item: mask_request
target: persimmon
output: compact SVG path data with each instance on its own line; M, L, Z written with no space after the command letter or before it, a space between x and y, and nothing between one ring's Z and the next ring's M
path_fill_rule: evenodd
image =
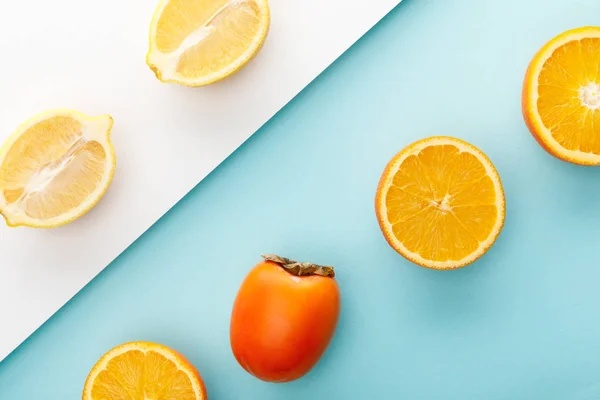
M264 381L271 382L289 382L300 378L309 372L318 362L334 336L339 317L341 303L340 292L332 267L292 261L286 258L273 255L263 256L265 260L254 267L245 279L240 288L235 301L231 318L230 339L233 353L238 362L247 372Z

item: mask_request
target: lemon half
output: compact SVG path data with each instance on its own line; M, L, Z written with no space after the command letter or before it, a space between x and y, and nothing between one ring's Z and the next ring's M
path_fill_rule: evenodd
M80 217L92 208L104 194L112 181L116 165L116 159L114 149L110 141L110 133L113 123L113 118L107 115L92 118L72 110L52 110L39 115L29 120L10 136L0 151L0 211L9 226L27 226L41 228L51 228L66 224Z
M191 86L203 86L226 78L245 66L260 50L266 38L270 24L270 11L266 0L162 0L155 13L150 30L150 46L146 62L160 81Z

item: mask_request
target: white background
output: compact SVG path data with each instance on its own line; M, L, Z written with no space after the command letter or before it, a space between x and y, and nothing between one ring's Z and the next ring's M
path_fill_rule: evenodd
M117 171L111 188L96 208L83 218L65 227L53 230L11 229L0 226L0 359L4 358L75 294L294 96L394 7L401 0L271 0L272 23L269 37L259 56L240 73L225 81L206 88L192 89L159 83L145 64L148 28L157 1L137 0L106 0L99 2L75 0L9 2L0 9L0 140L4 139L24 121L39 112L55 108L73 108L90 115L111 114L115 120L112 138L117 154Z

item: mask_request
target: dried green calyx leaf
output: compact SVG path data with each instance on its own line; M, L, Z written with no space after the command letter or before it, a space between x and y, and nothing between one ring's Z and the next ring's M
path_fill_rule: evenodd
M309 263L302 263L291 260L287 258L271 254L272 255L261 255L266 261L270 261L278 264L288 272L297 276L306 276L315 275L334 278L335 276L334 268L330 266L325 266Z

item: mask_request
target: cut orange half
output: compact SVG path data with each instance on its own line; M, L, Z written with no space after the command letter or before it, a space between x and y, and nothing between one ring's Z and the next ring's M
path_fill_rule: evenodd
M150 46L147 58L147 63L161 81L181 84L187 86L203 86L224 79L239 70L255 57L263 45L270 27L270 13L267 0L161 0L151 25L150 36Z
M203 381L198 372L182 355L162 345L144 342L134 342L121 345L111 350L102 357L93 368L86 380L82 400L105 400L120 399L143 400L158 399L181 400L207 400L207 395Z
M529 130L544 149L554 156L565 161L583 165L600 165L600 27L586 27L563 33L546 44L535 56L529 67L525 78L522 99L523 114Z
M490 160L478 149L464 141L449 137L432 137L415 142L403 150L390 161L381 177L376 198L376 215L385 238L394 249L409 260L424 267L435 269L454 269L468 265L483 255L496 240L503 226L505 217L505 199L500 177Z
M63 109L50 111L39 115L29 120L10 136L0 151L0 212L10 226L25 226L43 228L57 227L75 220L90 210L106 192L112 180L116 165L115 153L109 137L114 120L109 116L89 117L76 111Z

